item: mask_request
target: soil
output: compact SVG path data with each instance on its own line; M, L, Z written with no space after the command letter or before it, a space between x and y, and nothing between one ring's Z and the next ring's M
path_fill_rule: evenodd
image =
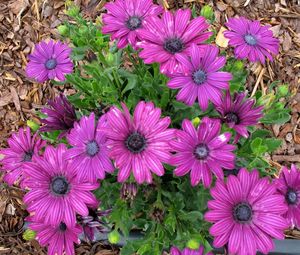
M48 100L67 88L56 87L47 82L43 84L39 84L27 78L24 71L27 61L27 56L33 49L35 43L48 38L59 39L56 27L69 18L64 14L65 0L0 0L0 149L7 145L7 138L15 131L26 124L27 120L32 119L38 121L35 112L41 108ZM288 166L292 163L300 164L300 92L299 88L300 82L300 0L219 0L215 1L203 0L156 0L167 8L172 9L195 6L199 10L205 3L213 6L216 19L215 29L219 31L228 18L236 15L259 20L265 24L270 24L275 35L281 42L280 53L272 63L268 62L264 67L259 64L249 64L250 75L246 85L250 95L260 88L264 94L271 83L278 80L289 85L291 96L284 101L291 109L291 120L283 125L273 125L270 129L276 137L282 139L282 145L268 160L279 169L284 165ZM35 254L41 255L46 254L36 241L27 242L22 238L24 218L26 213L22 200L22 191L15 187L10 188L3 184L0 179L0 254ZM102 13L105 0L75 0L76 4L80 7L86 18L93 20ZM82 243L76 250L76 254L117 254L117 252L98 243L94 244ZM287 233L288 237L300 239L300 231L294 230ZM220 36L218 46L225 46Z

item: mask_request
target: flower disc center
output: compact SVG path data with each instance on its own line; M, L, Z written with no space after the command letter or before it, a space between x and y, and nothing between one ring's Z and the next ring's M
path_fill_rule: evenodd
M285 197L288 204L296 204L298 200L297 194L294 190L290 189L291 190L287 190L289 191L287 192Z
M226 113L225 119L224 117L226 123L233 123L237 124L239 123L239 119L238 115L232 112L231 112L227 114Z
M252 219L252 209L250 205L246 203L241 203L239 204L238 204L234 207L233 214L235 220L241 223L245 223Z
M245 38L246 43L251 46L253 46L257 44L257 40L253 35L247 34L249 35L245 35L244 40Z
M197 146L194 151L194 155L198 160L202 160L207 158L209 154L209 150L207 146L204 144L201 144L197 145Z
M172 39L167 39L164 43L164 49L172 54L174 54L183 50L184 46L183 42L178 38L170 38Z
M47 60L47 62L45 63L45 67L49 70L50 70L54 69L57 65L57 63L56 59L51 59Z
M86 148L86 153L91 157L95 156L99 151L99 147L96 141L89 141L91 142L87 143Z
M27 151L29 152L25 152L23 156L23 162L31 162L33 154L33 152L31 151Z
M126 140L125 143L126 146L131 152L136 153L142 152L145 149L146 145L146 140L144 136L137 132L133 132L135 133L130 134Z
M140 17L136 16L134 16L130 17L126 22L126 25L128 29L132 31L137 29L141 27L142 23L142 21Z
M63 232L66 231L67 227L65 223L63 222L61 222L59 226L59 230Z
M59 195L65 195L69 190L69 184L65 177L60 176L53 178L53 179L51 183L51 190L52 190L54 194Z
M202 71L204 70L199 69L199 70L193 73L192 77L194 81L197 85L203 84L206 80L207 79L207 75L206 72Z

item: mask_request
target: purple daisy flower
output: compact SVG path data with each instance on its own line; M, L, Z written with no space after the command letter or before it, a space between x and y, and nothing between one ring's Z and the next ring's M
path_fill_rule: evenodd
M140 184L144 182L151 183L152 181L152 172L159 176L164 175L164 168L162 163L168 163L171 156L169 142L173 137L174 133L174 129L167 129L171 121L169 117L161 118L161 109L155 108L153 102L146 102L140 101L136 107L132 118L126 105L122 104L124 113L115 107L112 107L107 116L109 126L106 128L106 132L110 149L110 157L115 160L116 167L119 168L118 177L118 182L125 182L129 177L132 169L136 181Z
M46 125L40 128L40 132L45 132L59 130L64 131L60 134L59 138L61 138L67 134L69 130L73 128L74 122L78 121L77 120L75 109L73 106L62 93L53 100L49 100L48 102L48 106L44 108L40 111L48 116L44 119L41 119L41 122Z
M231 73L218 71L220 69L226 64L226 57L218 57L219 51L217 47L209 45L200 47L195 44L192 44L190 54L192 58L182 55L178 55L177 60L184 65L186 70L177 72L170 76L171 78L166 85L172 89L181 89L177 95L177 100L182 101L190 106L193 105L197 97L200 108L204 111L206 110L210 100L215 104L220 104L222 97L222 89L228 90L229 86L229 82L232 78Z
M209 211L205 214L205 220L214 223L209 232L214 238L213 246L217 247L221 247L228 243L228 254L255 255L258 250L265 255L274 248L274 244L272 238L280 239L284 239L284 231L288 226L287 222L282 215L287 211L287 207L284 202L284 197L276 192L276 186L270 183L268 178L259 178L258 170L254 170L250 173L244 168L239 171L238 176L230 175L227 180L227 183L217 180L215 187L211 189L211 194L214 199L208 202L208 207Z
M98 202L91 191L99 187L99 183L90 183L78 178L77 174L77 170L73 168L71 164L67 161L64 155L67 150L66 146L64 144L60 144L57 148L50 146L46 147L43 158L35 158L35 163L27 164L26 165L24 170L27 177L24 181L24 185L29 188L29 192L24 197L23 201L27 205L27 209L30 213L34 212L36 220L45 222L53 225L57 225L62 221L66 223L68 227L73 226L76 221L76 212L83 216L87 216L89 212L88 210L88 206L92 207L98 205Z
M128 43L136 49L136 44L139 40L139 30L143 28L145 19L149 16L158 15L164 10L161 6L153 4L152 0L141 0L137 1L129 0L117 0L114 2L105 4L105 8L107 9L108 13L103 15L103 19L104 25L101 31L105 34L112 34L111 38L118 40L117 46L120 48L124 48Z
M224 32L224 36L229 39L229 44L234 47L235 47L234 51L236 58L241 59L248 58L252 62L259 61L264 64L265 62L265 57L272 61L273 59L272 54L278 54L279 50L279 40L274 37L269 25L263 26L257 21L252 21L242 17L239 18L229 18L229 21L225 25L231 30Z
M178 176L183 176L190 172L191 186L197 186L201 180L206 188L210 186L212 181L212 172L220 179L224 179L224 176L222 168L230 169L234 169L235 165L235 154L231 151L235 150L235 146L228 144L231 134L228 132L220 134L221 124L219 120L215 120L204 117L197 130L196 130L191 121L185 119L182 124L182 130L177 130L176 135L177 139L170 143L173 149L176 153L171 160L171 164L175 166L174 174Z
M22 185L23 177L23 168L25 164L32 161L33 156L38 157L41 150L45 145L47 143L37 137L37 133L31 136L30 128L28 127L20 129L18 133L13 133L11 137L8 141L9 148L3 149L0 152L5 157L1 161L2 167L0 170L5 172L4 179L2 179L10 185L12 185L19 180Z
M249 136L247 128L249 126L253 126L258 123L259 119L263 117L263 106L254 107L255 103L255 99L245 99L246 95L245 93L235 93L232 99L229 91L227 91L225 96L223 100L220 104L216 105L216 110L221 114L223 122L225 122L229 127L234 129L238 134L246 138Z
M288 207L288 211L287 212L284 216L288 221L290 225L291 229L295 227L300 228L300 173L299 168L298 170L294 164L293 166L292 164L290 172L285 166L282 170L279 179L275 181L277 188L277 189L285 198L285 202Z
M99 179L105 179L105 172L111 173L115 170L110 160L108 155L107 140L104 132L99 129L106 126L106 116L104 115L100 118L97 124L95 122L95 116L92 112L89 117L85 116L82 117L79 123L75 123L74 127L71 131L67 136L68 143L73 147L66 152L65 157L67 160L70 159L75 168L78 169L78 178L81 180L86 180L90 182L95 182Z
M107 210L100 210L98 207L97 209L93 208L89 208L89 215L87 216L83 216L79 217L79 224L82 226L84 239L88 242L95 242L96 240L96 236L100 233L108 233L109 231L108 227L106 227L106 224L104 220L102 220L103 217L107 217L111 212L112 211L111 209Z
M211 32L203 32L210 26L202 16L191 20L191 13L190 9L184 10L179 9L174 14L169 11L165 11L162 16L162 18L155 16L148 17L144 24L144 29L141 29L139 33L142 41L137 44L139 47L143 48L139 55L144 61L147 64L156 62L160 63L160 69L162 73L171 74L185 67L179 61L183 56L189 54L191 43L200 44L209 38L212 34Z
M50 40L48 43L43 41L36 45L33 53L29 55L29 62L26 68L26 73L29 78L33 78L42 83L47 80L56 79L61 81L65 81L65 74L71 73L73 69L73 64L70 58L71 49L65 44L59 41L57 42Z
M170 251L170 255L205 255L204 251L204 247L202 246L198 247L200 248L196 250L194 250L187 248L186 248L181 251L177 248L178 247L173 246ZM213 253L212 252L208 252L208 253L205 254L207 255L213 255Z
M78 237L81 232L82 232L82 228L78 224L69 226L63 222L54 225L42 222L36 221L33 218L33 222L30 222L29 227L32 230L38 232L36 237L39 242L41 246L48 246L48 255L61 255L65 254L70 255L75 255L74 244L75 243L79 245L80 241Z

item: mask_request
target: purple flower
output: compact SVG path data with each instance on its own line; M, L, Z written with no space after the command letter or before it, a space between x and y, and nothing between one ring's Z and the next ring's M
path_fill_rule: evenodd
M83 229L84 239L88 242L94 242L96 239L96 235L100 233L105 233L109 232L109 229L105 226L106 222L101 219L104 217L108 216L111 212L111 210L100 210L98 207L97 209L93 208L89 208L89 215L87 216L83 216L79 217L79 222Z
M69 226L63 222L54 225L43 222L37 221L36 222L34 218L32 223L30 221L29 228L37 232L37 239L41 246L48 246L48 255L61 255L66 254L71 255L75 255L74 243L79 244L80 242L78 236L82 232L82 228L78 224Z
M41 119L41 122L46 125L39 129L42 132L46 132L51 131L60 130L64 131L60 134L59 138L61 138L66 135L71 128L73 128L74 122L78 121L77 120L75 109L72 105L62 93L53 100L49 100L48 103L48 107L45 107L40 111L48 116L44 119Z
M160 6L153 4L152 0L141 0L137 1L127 0L117 0L114 2L105 4L105 8L107 9L108 13L103 15L103 19L104 25L101 31L105 34L112 34L111 39L118 39L117 47L123 48L129 43L136 49L136 44L139 39L139 32L141 28L143 28L145 20L148 16L158 15L162 12L163 8Z
M143 41L136 44L143 49L139 55L144 61L147 64L156 62L160 63L160 69L162 73L171 74L184 67L178 60L183 58L183 56L188 55L190 51L190 47L192 43L201 44L213 34L210 32L204 32L209 26L205 19L201 16L191 20L191 12L188 8L187 10L178 10L173 14L169 11L165 11L162 16L162 18L155 16L148 17L144 24L144 29L141 29L139 33L142 40Z
M110 157L115 160L116 167L119 168L118 177L118 182L125 182L129 177L132 169L136 181L140 184L144 182L151 183L152 181L152 172L159 176L164 175L164 168L162 163L168 163L171 156L169 142L173 138L174 132L172 129L167 129L171 122L169 117L161 118L161 109L155 108L153 102L146 102L140 101L136 107L132 118L126 105L122 104L124 113L115 107L112 107L107 116L109 126L106 129L106 133L109 140L110 152Z
M65 157L66 159L70 159L75 168L78 169L78 178L81 180L86 180L90 182L95 182L99 179L105 179L105 172L111 173L115 170L110 160L108 155L107 140L105 135L103 131L100 131L101 127L105 127L106 125L105 114L100 118L97 124L95 122L95 116L92 112L89 117L85 116L82 117L79 123L75 123L74 127L71 131L67 136L68 143L73 147L66 152Z
M259 178L258 170L254 170L250 173L244 168L239 171L238 176L230 175L227 180L227 183L217 180L215 187L211 189L211 194L214 199L208 202L208 207L209 211L205 214L205 220L214 223L209 232L214 238L213 246L217 247L221 247L228 243L228 254L255 255L258 250L265 255L274 248L274 244L272 238L280 239L284 239L284 231L288 226L287 221L281 216L287 211L287 207L284 203L284 197L276 192L276 186L270 183L268 178Z
M300 228L300 173L299 168L298 170L294 164L293 166L292 164L290 172L285 166L282 170L279 179L275 181L277 188L277 189L285 198L285 203L288 207L288 211L287 212L284 216L288 221L290 225L291 229L295 227Z
M128 200L133 201L137 195L138 191L138 189L136 183L123 183L121 188L120 195L121 199L124 199L122 200L126 201Z
M61 81L65 81L65 74L72 73L73 67L73 63L69 57L71 52L71 48L59 41L57 42L50 40L48 43L43 41L36 45L33 53L29 57L29 62L26 68L26 73L29 78L33 78L42 83L47 80L56 79Z
M88 206L94 206L98 204L98 202L91 191L99 187L99 183L90 183L78 178L77 172L67 160L64 155L67 150L65 144L61 144L56 148L49 146L46 149L43 158L36 158L35 163L27 164L24 169L25 173L28 178L24 181L24 185L29 188L29 192L25 195L23 200L26 205L29 212L34 214L37 221L42 221L53 225L57 225L63 221L69 227L73 226L76 221L76 212L81 215L86 216L88 215Z
M202 181L205 187L210 187L212 180L212 172L220 179L224 179L224 176L222 168L231 169L235 168L235 156L233 152L235 146L228 144L231 136L230 132L220 134L221 124L219 120L215 120L204 117L197 130L196 130L191 121L185 119L182 124L182 130L177 130L176 134L177 140L171 141L171 146L176 153L171 160L171 164L175 166L174 174L178 176L183 176L190 172L191 185L196 186Z
M185 66L186 71L179 71L172 74L170 79L167 84L171 89L180 89L180 90L177 96L177 100L182 101L190 106L194 104L197 97L198 101L200 107L203 111L207 109L210 100L215 104L220 104L222 97L222 89L229 89L229 82L232 78L231 74L227 72L223 72L217 71L225 65L226 59L225 57L218 57L218 48L214 46L202 46L201 48L195 44L192 44L190 51L191 59L183 55L178 55L177 59L181 64Z
M263 116L262 109L263 111L263 106L258 107L254 107L255 103L255 99L245 99L246 95L245 93L235 93L232 99L229 91L227 91L225 96L222 102L216 106L216 110L222 115L222 119L229 127L234 129L238 134L246 138L249 136L247 129L248 126L252 126L257 124L259 119Z
M229 44L234 47L235 47L234 51L236 58L241 59L248 58L252 62L260 61L263 65L265 62L265 56L272 61L273 59L272 54L278 54L279 48L279 40L273 37L272 31L270 30L270 26L264 26L260 25L259 21L252 21L242 17L239 18L230 18L226 25L230 30L224 32L225 37L229 39Z
M173 246L170 251L170 255L203 255L205 254L204 251L204 247L202 246L199 247L199 249L195 250L194 250L187 248L186 248L181 251L177 248L178 247ZM207 254L206 252L206 255L213 255L213 253L212 252L208 252Z
M30 129L31 128L28 127L20 129L18 133L13 133L11 137L8 141L9 148L3 149L0 152L4 157L1 161L2 167L0 170L6 172L3 180L9 184L9 185L13 185L16 181L20 180L22 185L23 177L23 169L25 164L32 161L33 156L38 157L40 156L39 153L44 146L46 142L38 138L36 134L32 136L31 135Z

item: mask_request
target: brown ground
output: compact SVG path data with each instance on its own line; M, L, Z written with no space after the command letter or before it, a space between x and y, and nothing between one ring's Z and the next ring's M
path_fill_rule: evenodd
M38 84L26 78L24 71L27 61L27 55L32 51L34 44L45 38L59 38L55 29L63 20L67 19L64 13L64 0L0 0L0 147L4 147L11 132L26 124L26 119L35 118L34 112L43 106L49 98L53 98L59 90L48 83ZM214 7L217 24L224 24L226 18L236 15L245 16L252 19L256 19L272 25L274 34L280 39L281 45L280 54L274 62L264 67L257 65L249 65L251 74L247 81L247 88L251 91L261 88L263 93L272 81L279 80L288 84L293 95L294 96L286 100L292 109L292 117L290 122L282 126L276 124L272 128L275 136L282 139L283 143L281 147L270 159L279 169L282 164L300 163L300 92L299 88L300 78L300 0L294 0L218 0L214 1L204 0L157 0L166 7L171 9L189 6L196 3L198 9L204 4L209 4ZM4 185L0 183L0 254L44 254L44 250L40 249L37 242L25 242L22 238L23 219L25 212L22 203L22 192L14 187L9 189ZM75 0L87 17L93 20L100 12L105 0ZM95 245L81 245L77 250L76 254L117 254L102 248L97 244ZM300 232L294 231L291 235L300 237ZM215 27L220 30L221 25Z

